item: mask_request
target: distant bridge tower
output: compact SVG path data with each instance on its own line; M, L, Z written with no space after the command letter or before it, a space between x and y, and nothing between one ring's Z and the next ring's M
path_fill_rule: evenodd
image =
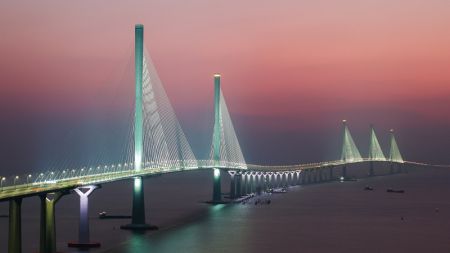
M372 124L370 126L370 135L369 152L368 156L370 169L369 167L369 174L370 176L374 176L374 161L386 161L386 159L381 148L377 137L374 128Z
M362 158L359 151L356 146L351 135L351 134L347 125L347 121L343 119L342 124L343 122L343 140L342 144L341 161L344 163L342 169L342 177L346 178L347 176L346 170L347 166L347 163L357 162L362 160Z
M391 169L390 167L391 173L394 173L394 164L397 163L399 168L399 171L401 171L401 164L404 163L403 157L402 156L400 152L395 138L394 131L392 128L390 131L390 147L389 160L391 163Z

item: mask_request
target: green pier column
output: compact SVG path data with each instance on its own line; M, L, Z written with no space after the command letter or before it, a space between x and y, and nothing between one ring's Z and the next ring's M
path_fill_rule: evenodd
M134 168L135 172L141 172L143 160L143 68L144 52L143 48L144 42L144 26L138 23L135 27L135 105L134 128L134 146L135 150L134 159ZM121 226L121 229L135 229L140 230L153 229L157 229L157 227L146 224L145 215L144 187L143 182L143 177L139 176L133 177L133 199L131 224Z
M221 171L217 167L219 166L220 156L221 132L221 119L220 96L221 91L220 88L220 82L221 74L214 74L214 110L215 118L213 140L213 156L215 169L214 167L213 172L213 195L212 202L222 202L221 195Z
M43 194L39 196L41 200L40 215L40 253L56 253L56 237L55 214L55 205L64 194L67 194L64 192L58 192L54 193Z
M13 199L9 201L9 224L8 247L8 253L20 253L22 252L21 247L21 235L22 237L21 228L21 207L22 199L20 198L16 198L18 199Z

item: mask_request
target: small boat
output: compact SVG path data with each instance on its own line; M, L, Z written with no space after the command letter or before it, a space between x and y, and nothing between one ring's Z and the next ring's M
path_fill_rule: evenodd
M129 215L108 215L107 212L103 211L99 213L99 219L128 219L132 217Z
M390 188L386 190L388 191L386 192L391 193L405 193L405 191L403 190L395 190Z
M363 189L367 191L373 191L374 190L373 187L367 186Z

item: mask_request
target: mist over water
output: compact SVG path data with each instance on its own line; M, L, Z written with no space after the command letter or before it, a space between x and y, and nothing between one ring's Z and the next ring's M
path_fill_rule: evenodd
M194 253L221 252L441 252L450 251L450 202L445 199L450 193L450 172L443 169L410 169L409 173L360 179L356 182L336 182L292 187L287 194L275 194L269 197L273 202L269 205L255 205L251 202L246 204L211 206L200 202L211 198L212 176L210 171L184 172L149 178L145 182L147 219L151 223L159 226L161 230L138 234L118 229L120 225L126 224L129 220L98 220L97 213L104 210L111 214L129 214L131 210L131 181L127 180L105 185L90 196L90 210L91 240L102 242L102 247L88 252L134 252L190 252ZM81 252L66 247L68 241L76 240L78 235L78 198L74 193L63 197L56 205L57 243L58 249L65 252ZM39 202L37 196L23 200L23 252L34 252L39 248ZM0 217L0 252L6 252L8 219ZM364 174L368 168L354 167L347 172ZM387 188L405 189L405 194L386 193ZM7 213L8 203L0 203L0 213ZM366 185L372 186L375 191L363 191ZM223 190L228 189L228 180L223 180Z

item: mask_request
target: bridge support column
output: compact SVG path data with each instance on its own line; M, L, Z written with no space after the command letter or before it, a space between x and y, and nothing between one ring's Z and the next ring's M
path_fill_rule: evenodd
M322 177L322 168L319 168L318 171L318 175L319 173L318 178L318 182L322 182L323 178Z
M342 168L342 175L341 175L345 180L347 177L347 166L345 163Z
M74 189L75 193L79 194L80 200L80 206L79 229L79 233L78 242L69 242L67 247L87 248L96 247L100 247L100 243L96 242L90 242L89 217L89 210L88 206L89 202L88 197L94 190L98 188L98 186L94 185L91 186L85 186Z
M288 174L290 174L290 183L289 181L290 186L295 186L295 179L294 178L295 172L292 171Z
M329 169L329 180L332 181L334 176L333 175L333 166L330 166Z
M375 162L371 161L369 163L369 176L374 176L374 163Z
M55 214L55 206L61 197L67 193L65 192L58 192L54 193L49 193L40 195L41 204L40 217L40 253L56 253L56 237Z
M249 194L249 173L245 172L247 173L243 174L243 195L245 195Z
M20 198L16 198L18 199L13 199L9 201L9 223L8 246L8 253L21 253L22 249L21 245L22 241L21 224L21 207L22 199Z
M298 185L300 184L300 177L301 171L297 171L295 172L296 174L296 179L295 184Z
M157 230L158 228L157 226L153 226L148 224L146 224L145 213L144 185L143 177L134 177L133 194L133 200L132 211L131 224L122 225L120 228L130 230Z
M230 199L235 199L236 197L236 171L231 171L229 170L228 172L230 176Z
M214 168L213 171L213 192L212 201L218 203L222 201L221 192L221 170L217 168Z
M308 169L307 172L308 172L307 175L308 173L307 178L307 183L310 184L312 183L312 175L313 177L312 173L313 173L312 169Z
M251 185L250 190L251 188L250 192L252 193L256 193L256 181L255 172L252 172L250 176L251 177L250 181L251 183L250 187Z
M235 175L236 189L236 198L240 198L242 195L242 187L241 182L242 184L242 178L241 180L242 175L241 172L239 172Z

